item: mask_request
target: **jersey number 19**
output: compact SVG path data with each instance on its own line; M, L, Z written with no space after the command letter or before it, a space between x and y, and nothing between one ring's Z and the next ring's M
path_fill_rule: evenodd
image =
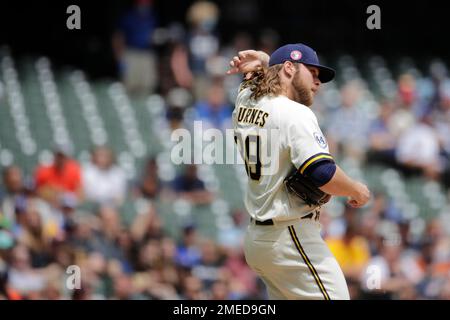
M245 167L247 174L252 180L259 181L261 176L261 169L260 148L260 144L261 144L259 135L255 135L249 134L245 139L244 145L242 145L242 138L240 134L236 133L234 137L235 143L237 144L245 163Z

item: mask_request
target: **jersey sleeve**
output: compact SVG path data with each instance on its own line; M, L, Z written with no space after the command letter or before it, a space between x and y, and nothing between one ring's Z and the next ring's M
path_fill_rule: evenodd
M236 98L236 102L235 105L236 107L242 104L245 105L247 104L250 98L252 92L250 88L243 83L240 85L238 94Z
M303 107L296 107L295 110L284 116L280 126L282 126L281 130L285 132L284 140L287 147L288 147L293 165L303 174L307 168L322 161L334 161L332 156L330 155L327 142L318 124L317 119L312 111Z

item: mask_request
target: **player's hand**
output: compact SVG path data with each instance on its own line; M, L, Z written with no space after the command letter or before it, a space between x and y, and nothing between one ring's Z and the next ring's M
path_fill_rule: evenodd
M260 70L268 65L269 57L267 54L261 51L251 50L245 50L239 52L237 56L234 56L230 62L230 68L226 73L230 75L233 74L242 73L246 75L246 79L250 79L255 71Z
M368 188L365 184L358 182L356 182L356 191L354 195L348 198L348 199L347 203L351 206L355 208L358 208L364 206L370 199L370 192Z

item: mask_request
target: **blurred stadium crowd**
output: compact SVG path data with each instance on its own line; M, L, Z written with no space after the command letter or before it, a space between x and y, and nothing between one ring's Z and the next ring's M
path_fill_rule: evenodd
M274 30L263 30L257 40L244 32L234 35L231 43L223 43L216 34L220 12L215 4L205 1L193 3L186 14L186 23L161 26L149 0L139 0L118 22L111 41L122 82L111 84L103 93L110 100L102 104L100 95L81 71L73 71L67 79L53 74L50 62L44 57L32 64L34 91L26 89L24 80L27 67L16 68L12 53L2 50L0 76L0 111L4 130L0 132L0 161L3 168L0 202L0 299L267 299L264 286L246 264L241 245L248 218L242 203L243 167L225 169L221 166L175 166L170 163L170 133L179 128L192 129L193 120L201 120L204 128L229 129L233 103L241 77L225 75L230 58L242 49L254 48L270 53L279 45L279 37ZM345 273L353 299L450 299L450 83L445 62L437 60L420 66L412 59L404 57L395 61L395 68L382 56L356 58L349 55L330 57L321 57L338 70L338 80L324 86L313 107L324 130L332 153L349 174L368 183L375 196L367 208L353 209L345 205L343 199L334 199L322 209L321 219L323 235ZM81 290L67 288L67 269L71 264L81 267ZM139 112L143 100L155 125L151 131L139 131L145 124ZM29 98L32 94L43 97L34 105L41 110L33 119L27 117ZM83 118L83 128L71 126L70 109L77 107ZM111 113L116 113L120 128L108 126ZM35 128L29 123L45 117L46 126ZM203 219L214 219L214 229L201 223ZM193 208L203 208L207 215L196 216ZM114 135L122 135L122 148L117 144ZM17 143L7 151L8 139L14 139ZM87 137L87 148L80 147L83 135ZM162 202L175 211L159 209ZM64 93L70 87L72 96Z

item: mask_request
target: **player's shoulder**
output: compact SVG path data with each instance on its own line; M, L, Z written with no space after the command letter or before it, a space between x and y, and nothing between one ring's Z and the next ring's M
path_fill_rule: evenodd
M304 119L315 120L316 117L313 111L308 107L302 104L292 100L284 96L279 96L275 98L274 97L273 101L280 115L287 121L291 119L299 120L300 119Z
M241 84L238 94L236 98L236 105L248 103L251 99L251 95L252 93L251 89L243 84Z

